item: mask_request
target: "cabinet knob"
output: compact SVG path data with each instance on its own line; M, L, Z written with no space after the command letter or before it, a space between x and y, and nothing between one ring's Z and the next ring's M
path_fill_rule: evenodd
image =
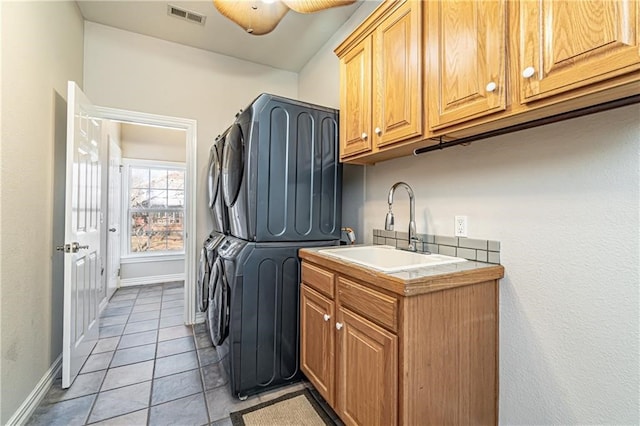
M376 127L375 130L374 130L377 135L380 136L382 135L382 130L378 127Z
M336 325L335 325L337 330L340 330L343 326L343 324L338 322L337 321Z
M368 136L367 133L363 132L361 136L362 139L365 140L369 137Z
M522 75L525 78L530 78L535 74L535 70L534 67L529 66L523 70Z
M323 319L324 317L324 321L329 321L330 317L330 315L326 314L324 314Z
M497 86L497 85L494 81L490 82L486 85L486 91L489 92L493 92L496 90Z

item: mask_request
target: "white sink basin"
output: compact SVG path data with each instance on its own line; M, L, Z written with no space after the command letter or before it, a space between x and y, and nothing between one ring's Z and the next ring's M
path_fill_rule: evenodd
M403 270L468 261L466 259L436 254L429 254L412 252L396 249L395 247L380 245L368 246L346 247L322 249L321 252L328 255L386 272L395 272Z

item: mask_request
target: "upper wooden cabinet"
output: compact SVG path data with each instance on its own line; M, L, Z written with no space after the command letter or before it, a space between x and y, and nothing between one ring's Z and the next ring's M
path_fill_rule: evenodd
M453 140L520 126L524 124L603 104L640 94L640 0L385 0L335 51L340 59L341 80L340 93L340 125L341 161L366 164L412 154L413 149L437 144L444 139Z
M341 113L340 118L340 152L341 158L371 150L371 102L372 96L371 83L372 65L371 48L372 42L371 38L366 38L359 43L342 58L340 64L340 69L342 86L340 96Z
M374 112L372 122L375 144L379 147L420 135L422 130L422 121L421 48L421 29L420 2L408 1L398 8L377 27L373 35L374 88L373 92Z
M341 109L340 124L341 159L368 152L375 152L382 147L422 135L423 108L422 85L422 60L421 1L390 1L377 10L361 27L335 50L340 59L340 74L341 82L340 105Z
M524 0L520 1L520 52L518 76L521 80L520 91L520 102L525 103L563 93L640 69L640 46L638 33L639 5L636 0L590 0L586 1L564 0L543 0L539 1Z
M429 92L428 113L430 129L436 129L505 109L507 103L506 76L507 72L506 43L506 15L505 0L475 0L471 1L428 1L428 35L427 52L429 59L427 77Z

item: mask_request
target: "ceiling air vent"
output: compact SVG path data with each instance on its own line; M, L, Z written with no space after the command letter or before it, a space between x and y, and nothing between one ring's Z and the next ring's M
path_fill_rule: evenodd
M196 12L191 11L177 7L172 5L168 5L168 9L167 10L169 15L172 16L202 25L205 25L206 16L203 15Z

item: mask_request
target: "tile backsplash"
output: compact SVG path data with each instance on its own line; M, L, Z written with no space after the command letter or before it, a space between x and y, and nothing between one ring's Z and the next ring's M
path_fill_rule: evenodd
M415 235L422 241L416 243L417 251L460 257L467 259L496 264L500 264L500 242L498 241L446 236L423 234ZM388 245L396 247L405 247L408 243L408 232L392 231L373 229L373 244L382 245Z

